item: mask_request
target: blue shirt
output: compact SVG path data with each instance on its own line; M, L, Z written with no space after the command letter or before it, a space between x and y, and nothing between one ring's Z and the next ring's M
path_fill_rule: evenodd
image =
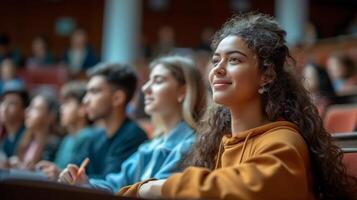
M173 173L181 171L177 166L195 141L196 135L193 129L189 127L187 123L181 121L175 128L171 130L169 134L160 136L148 142L141 145L136 153L134 154L123 163L120 173L112 173L106 176L105 180L95 179L90 179L89 181L92 187L106 189L116 193L121 188L128 185L151 178L163 179L168 177Z
M0 150L2 150L8 158L16 154L19 143L25 132L25 128L23 125L13 136L7 135L6 135L4 140L1 142L0 146Z
M89 156L90 162L87 169L87 173L90 178L104 178L108 174L114 172L119 172L121 168L122 163L131 155L136 152L140 144L147 140L147 134L139 127L137 123L132 120L127 118L118 129L114 135L110 139L104 131L98 133L92 138L92 142L89 149Z
M74 134L69 134L63 139L59 148L57 152L55 160L55 164L61 169L65 168L68 164L72 163L78 165L82 164L80 163L88 154L89 147L91 140L95 133L93 128L85 127L87 128L83 128L76 133Z

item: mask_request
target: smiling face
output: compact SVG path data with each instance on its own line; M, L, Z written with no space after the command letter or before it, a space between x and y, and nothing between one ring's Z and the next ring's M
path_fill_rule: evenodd
M248 102L260 97L258 93L261 83L261 76L258 69L258 63L254 53L250 50L242 39L237 36L228 36L219 43L212 59L213 68L210 70L209 79L213 94L213 100L218 104L230 107L239 105L243 105Z
M169 112L174 112L180 109L182 100L180 98L183 92L183 86L179 85L178 81L174 78L171 72L165 67L161 64L157 64L152 70L150 74L150 78L148 82L142 87L142 91L144 92L145 96L145 112L151 115L156 114L161 115L165 115L171 113Z

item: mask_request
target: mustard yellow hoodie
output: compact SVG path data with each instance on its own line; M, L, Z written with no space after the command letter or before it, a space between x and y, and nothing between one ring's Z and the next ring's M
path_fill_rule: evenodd
M234 137L224 137L221 144L218 159L216 164L216 168L212 171L205 168L193 167L189 167L183 172L170 176L164 184L162 190L163 196L169 198L175 198L241 200L311 200L315 199L312 190L312 178L310 169L309 156L307 146L300 134L296 125L286 121L278 121L245 131ZM141 184L139 183L119 192L119 195L132 196L136 193Z

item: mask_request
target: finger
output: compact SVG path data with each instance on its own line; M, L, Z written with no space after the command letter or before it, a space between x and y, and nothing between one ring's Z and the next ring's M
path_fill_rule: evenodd
M59 176L59 180L57 181L62 182L66 181L65 180L65 178L63 177L68 176L67 174L69 173L67 168L65 169L61 172Z
M63 177L65 183L70 184L74 183L73 182L72 176L71 178L69 175L67 175Z
M59 179L60 182L69 184L73 182L72 178L70 177L69 173L61 173Z
M76 180L77 178L78 168L79 170L78 166L74 165L68 165L67 167L69 174L73 180Z

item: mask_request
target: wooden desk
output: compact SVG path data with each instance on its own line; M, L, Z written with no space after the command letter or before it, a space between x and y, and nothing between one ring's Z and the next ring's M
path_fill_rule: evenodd
M41 180L17 179L7 179L0 181L0 200L15 200L19 199L32 200L73 200L113 200L136 200L140 198L119 197L104 191L87 188L80 187L76 186L72 186L59 183Z

